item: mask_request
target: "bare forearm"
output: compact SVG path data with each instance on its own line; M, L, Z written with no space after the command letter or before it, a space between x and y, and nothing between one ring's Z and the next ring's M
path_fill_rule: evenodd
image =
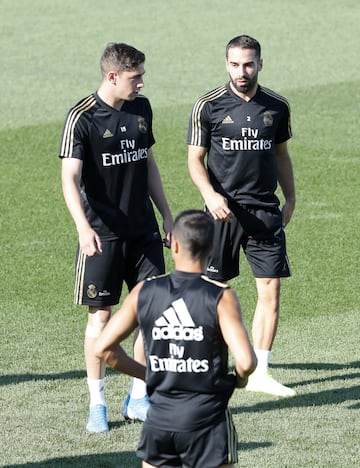
M126 354L126 353L120 345L114 350L108 351L104 353L101 357L109 366L118 371L134 377L136 377L145 381L146 367L141 364Z
M89 224L85 215L82 204L79 191L76 188L75 184L72 185L68 182L63 182L63 193L66 205L72 218L79 233L85 228L89 228Z
M234 291L230 289L226 289L223 294L218 304L217 310L220 326L224 339L232 353L235 359L236 386L242 388L246 386L249 375L255 370L257 363L256 355L250 342L247 331L242 321L240 303Z
M102 252L101 240L97 234L90 225L85 215L80 194L78 175L67 172L64 169L62 179L63 193L66 204L75 224L79 238L79 244L82 251L85 255L91 256L96 255Z
M89 225L85 215L80 194L80 181L81 177L82 163L80 160L72 159L63 159L62 164L62 170L61 177L63 194L66 205L79 233L84 229L88 229Z
M283 162L281 166L278 171L278 177L279 183L283 193L284 197L287 202L293 202L295 205L295 197L296 199L295 191L295 187L293 171L292 164L290 158L286 158Z
M206 168L204 162L203 158L189 158L188 167L190 176L192 181L199 191L205 202L209 195L214 194L214 190L210 182L209 176Z
M221 194L215 191L211 183L207 169L205 166L205 162L206 148L189 145L188 154L188 167L191 178L194 184L198 189L210 213L216 221L230 222L232 214L228 204L228 200Z
M159 175L158 177L154 177L152 181L149 185L149 192L150 196L160 213L163 218L171 217L171 213L163 188L160 177Z
M244 388L247 384L249 375L253 373L256 368L257 364L257 359L253 348L249 342L247 344L248 351L247 349L247 360L243 359L241 361L241 365L238 361L235 366L236 376L236 387L240 388Z
M171 212L165 195L159 170L153 156L150 156L148 164L148 169L149 173L148 178L149 194L163 218L163 219L171 217Z
M245 388L248 382L248 377L243 377L245 378L240 377L237 373L236 376L236 385L235 383L236 388Z
M253 364L251 368L246 371L245 370L236 368L236 387L239 388L243 388L247 385L249 376L255 369L257 364ZM252 362L256 363L256 359Z
M288 151L287 142L285 142L276 146L276 153L278 172L278 181L283 193L284 197L286 201L295 205L295 187L293 170L292 163L290 156Z

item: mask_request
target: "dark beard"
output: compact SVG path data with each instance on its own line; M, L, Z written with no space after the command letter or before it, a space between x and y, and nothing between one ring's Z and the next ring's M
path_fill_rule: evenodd
M251 79L247 80L247 84L245 86L241 86L237 85L236 80L231 79L232 84L235 89L240 93L245 94L247 94L254 89L257 83L257 75Z

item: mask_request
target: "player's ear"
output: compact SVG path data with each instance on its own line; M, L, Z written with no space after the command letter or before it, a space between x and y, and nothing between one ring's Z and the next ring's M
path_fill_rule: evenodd
M113 71L109 71L107 75L107 79L111 84L116 85L117 75L117 73Z
M172 235L171 242L171 249L173 253L177 254L179 251L179 243Z
M259 71L261 71L263 67L263 59L260 59L259 64Z

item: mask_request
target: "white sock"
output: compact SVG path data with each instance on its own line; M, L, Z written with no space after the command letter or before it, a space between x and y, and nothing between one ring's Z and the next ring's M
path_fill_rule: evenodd
M99 404L101 405L106 406L105 398L104 393L104 379L92 379L88 378L87 380L90 396L90 406L93 406Z
M143 380L136 378L132 378L131 386L130 388L130 392L131 398L137 399L144 398L146 394L146 384Z
M254 349L258 361L257 363L256 372L262 373L266 373L268 369L271 354L271 350L264 350Z

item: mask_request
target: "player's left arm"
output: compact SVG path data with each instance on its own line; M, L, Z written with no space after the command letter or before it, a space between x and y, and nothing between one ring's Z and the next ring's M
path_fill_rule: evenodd
M255 370L257 364L257 360L246 329L242 319L242 312L240 303L236 294L232 289L225 289L218 303L217 309L217 313L220 327L223 337L235 360L236 382L236 387L242 388L246 386L248 380L248 376Z
M168 240L170 239L170 234L172 230L173 226L173 220L171 212L166 198L161 179L159 170L156 162L151 147L148 150L148 156L147 160L148 164L148 181L149 193L151 198L155 204L157 208L161 214L163 219L163 228L165 233Z
M100 359L104 361L115 370L145 380L146 367L141 364L128 355L121 345L121 342L127 338L138 326L137 311L138 293L143 283L139 282L131 291L124 301L121 307L112 317L103 330L96 342L95 347L95 355Z
M289 222L292 216L295 206L296 201L294 177L292 163L289 153L288 148L287 141L276 145L276 155L278 171L278 181L282 191L285 199L285 203L282 209L283 221L284 228Z

